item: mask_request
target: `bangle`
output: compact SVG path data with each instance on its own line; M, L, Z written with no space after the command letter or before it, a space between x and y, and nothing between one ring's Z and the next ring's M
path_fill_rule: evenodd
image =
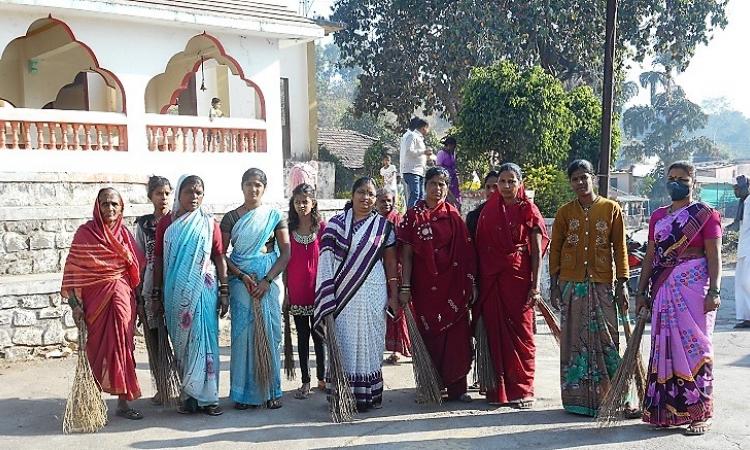
M263 280L267 282L269 285L273 283L273 278L269 278L269 276L267 275L263 277Z
M388 282L394 281L398 281L398 278L396 277L390 277L392 278L388 278Z
M709 288L707 293L709 294L707 295L717 296L717 298L720 294L720 289L718 288Z

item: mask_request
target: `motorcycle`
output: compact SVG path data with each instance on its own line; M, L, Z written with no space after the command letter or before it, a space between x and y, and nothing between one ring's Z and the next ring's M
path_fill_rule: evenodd
M636 230L633 232L626 235L626 245L628 253L628 262L630 275L628 281L628 291L631 296L634 296L637 290L638 282L642 269L643 261L645 257L647 246L647 242L642 243L635 240L632 236L640 230Z

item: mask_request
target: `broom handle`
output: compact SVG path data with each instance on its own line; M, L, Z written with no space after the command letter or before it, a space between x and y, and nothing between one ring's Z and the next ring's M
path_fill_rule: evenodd
M642 363L640 348L638 348L636 352L636 358L635 381L636 382L639 404L643 404L643 399L646 388L645 375L645 370ZM629 342L632 335L632 331L628 315L626 311L624 312L618 302L617 308L620 313L620 316L622 320L625 337L627 342Z

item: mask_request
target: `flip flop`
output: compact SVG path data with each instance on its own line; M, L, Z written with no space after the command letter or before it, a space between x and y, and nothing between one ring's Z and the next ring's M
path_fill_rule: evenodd
M117 416L125 418L131 420L140 420L144 418L141 412L132 408L127 409L117 409L116 414Z
M219 416L223 414L223 410L217 405L211 405L203 408L203 412L208 415L211 416Z
M239 410L246 410L250 408L250 406L249 404L239 403L235 403L234 405L234 409Z
M283 406L280 400L281 399L274 399L268 401L266 407L267 405L267 409L278 409L282 407Z
M311 393L309 384L304 384L302 387L298 388L294 396L294 398L299 400L303 400L307 399L310 395L310 393Z
M509 406L512 408L522 410L529 410L533 408L534 404L534 400L535 399L531 398L529 399L525 399L509 402Z

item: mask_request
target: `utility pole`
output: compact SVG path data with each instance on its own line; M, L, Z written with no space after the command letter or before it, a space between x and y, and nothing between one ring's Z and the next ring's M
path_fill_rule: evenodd
M612 137L613 103L614 65L614 57L616 38L617 0L607 0L606 18L604 72L602 106L601 143L600 149L599 172L599 195L608 197L609 190L610 168Z

